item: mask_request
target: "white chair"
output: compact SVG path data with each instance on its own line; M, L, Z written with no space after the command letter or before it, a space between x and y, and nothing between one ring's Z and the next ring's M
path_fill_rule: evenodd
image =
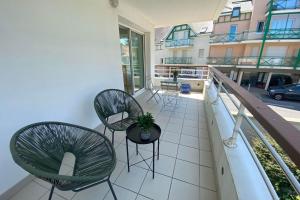
M158 98L161 99L161 97L158 92L160 91L160 87L158 86L154 86L154 85L151 78L148 78L147 80L148 88L147 88L150 92L151 93L151 97L147 100L147 102L151 100L153 97L157 103L159 103L156 97L156 96L160 97Z

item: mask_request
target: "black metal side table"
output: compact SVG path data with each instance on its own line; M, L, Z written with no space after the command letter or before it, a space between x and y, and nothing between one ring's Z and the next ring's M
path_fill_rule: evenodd
M150 170L151 168L146 161L147 160L152 158L153 160L152 173L153 171L153 177L154 179L155 167L155 142L158 141L158 150L157 159L159 159L159 140L161 133L161 128L156 124L155 123L151 129L150 128L151 137L147 140L142 140L140 136L140 132L141 132L140 128L138 127L136 123L128 127L126 131L126 142L127 158L128 172L130 172L130 166L132 166L139 163L144 161L149 168ZM130 165L129 162L128 142L128 139L132 142L136 144L136 152L137 156L139 154L143 160L141 161ZM144 159L142 155L138 152L138 144L149 144L152 143L153 145L153 156L149 158Z

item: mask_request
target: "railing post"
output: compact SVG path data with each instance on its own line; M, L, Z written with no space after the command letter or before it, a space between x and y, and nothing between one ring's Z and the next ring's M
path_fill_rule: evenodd
M217 96L216 99L211 103L214 105L218 102L220 95L220 94L222 87L222 81L219 81L217 92ZM213 78L212 81L213 83Z
M239 133L240 128L242 123L244 111L245 111L245 108L241 103L239 109L237 116L236 122L234 127L232 136L230 138L226 139L223 141L226 146L230 148L235 148L237 146L236 143L237 137Z

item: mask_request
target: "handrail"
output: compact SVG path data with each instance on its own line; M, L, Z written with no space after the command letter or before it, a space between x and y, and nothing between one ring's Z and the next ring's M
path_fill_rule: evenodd
M212 67L210 67L211 72L225 85L230 88L232 93L238 98L242 105L244 105L254 117L269 133L283 149L295 164L300 168L300 131L295 128L294 126L289 123L276 113L259 99L254 96L231 80L224 74Z

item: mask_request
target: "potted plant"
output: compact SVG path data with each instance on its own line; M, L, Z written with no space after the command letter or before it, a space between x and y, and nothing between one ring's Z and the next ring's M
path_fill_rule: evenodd
M173 70L173 81L177 81L177 78L179 73L176 69L174 72Z
M151 133L150 134L150 129L152 128L154 123L154 119L152 115L152 114L147 112L145 115L142 115L137 118L137 124L141 129L141 138L142 140L146 140L150 139Z

